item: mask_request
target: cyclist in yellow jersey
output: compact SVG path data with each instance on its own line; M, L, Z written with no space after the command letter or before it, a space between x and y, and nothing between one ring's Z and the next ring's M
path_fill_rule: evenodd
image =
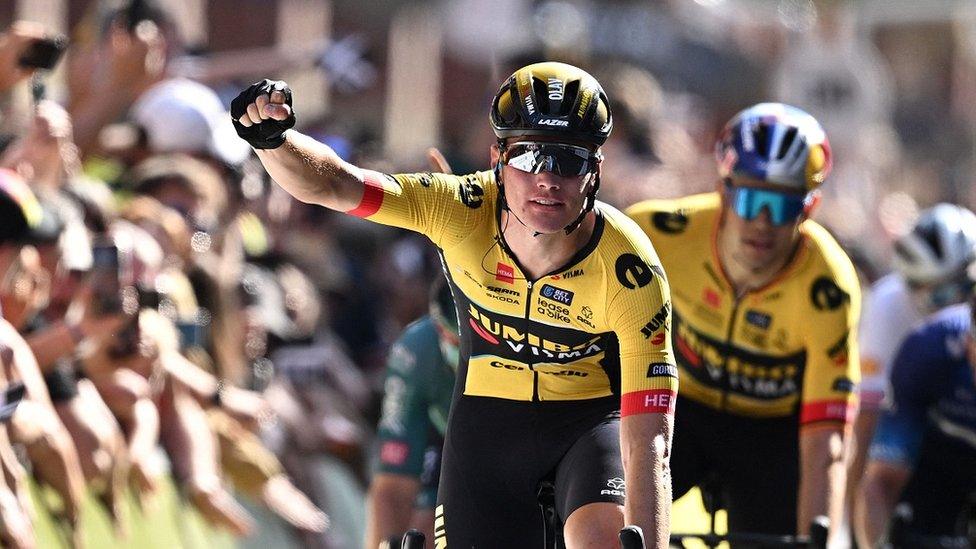
M499 142L490 151L493 170L462 176L439 174L387 175L360 169L339 159L330 148L290 129L294 124L290 91L284 83L265 80L248 88L233 102L231 111L239 135L253 145L273 179L296 198L379 222L422 232L437 246L457 304L461 354L451 414L446 434L435 524L435 547L540 547L543 539L536 489L543 480L554 481L557 508L569 547L613 547L624 523L642 526L651 548L668 545L670 484L668 459L677 376L669 338L663 335L670 327L667 280L648 239L634 222L615 209L597 201L602 146L613 123L607 97L595 79L581 69L560 63L541 63L521 68L504 83L493 101L490 120ZM653 338L642 334L648 311L658 311L660 326Z
M727 123L716 149L721 179L718 192L665 201L652 200L636 204L626 211L650 236L670 277L673 303L675 353L682 380L678 401L672 464L675 498L704 481L717 479L728 506L730 531L773 533L805 533L815 515L828 515L837 525L842 511L844 469L842 464L859 373L855 331L860 305L859 285L850 259L825 229L808 218L819 198L818 189L830 169L830 151L824 131L813 117L794 107L766 102L744 110Z

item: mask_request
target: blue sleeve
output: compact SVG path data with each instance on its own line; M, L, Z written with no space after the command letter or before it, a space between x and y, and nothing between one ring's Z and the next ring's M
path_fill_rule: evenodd
M937 398L937 386L941 378L939 374L950 360L945 348L945 334L935 326L923 326L905 339L894 359L890 376L890 389L887 395L883 413L876 428L869 451L869 459L913 467L918 457L927 422L927 412Z

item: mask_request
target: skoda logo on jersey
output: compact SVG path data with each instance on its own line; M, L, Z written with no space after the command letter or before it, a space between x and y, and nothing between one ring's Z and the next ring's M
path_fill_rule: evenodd
M618 257L615 264L615 271L618 281L625 287L629 289L634 289L643 287L650 283L653 279L654 274L651 268L641 258L634 254L626 253Z
M548 284L544 284L540 292L541 296L568 306L573 302L574 292L557 288Z
M834 310L840 307L845 303L849 301L850 296L845 292L832 280L826 277L821 277L815 280L811 288L811 299L816 308L820 310Z

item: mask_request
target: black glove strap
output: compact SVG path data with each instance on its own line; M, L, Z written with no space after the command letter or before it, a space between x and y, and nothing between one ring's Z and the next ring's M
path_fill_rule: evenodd
M285 141L284 132L295 126L296 118L292 103L292 91L285 82L265 79L252 85L239 94L231 103L231 115L234 126L239 136L250 144L254 149L272 149L280 147ZM291 113L285 120L278 120L271 118L263 120L258 124L245 126L239 122L240 118L246 114L248 105L254 102L261 94L270 96L273 91L281 91L285 97L285 104L292 108Z

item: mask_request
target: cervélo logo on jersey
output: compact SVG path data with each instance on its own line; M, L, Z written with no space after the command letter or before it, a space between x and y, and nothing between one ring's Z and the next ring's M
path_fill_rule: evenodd
M524 361L526 356L539 357L558 362L569 362L603 352L605 335L595 335L569 329L548 327L541 325L536 325L537 332L524 330L525 320L480 311L474 304L468 304L469 325L480 340L505 349L505 354L493 349L489 352L507 356L514 360ZM477 350L473 350L472 355L477 354Z

